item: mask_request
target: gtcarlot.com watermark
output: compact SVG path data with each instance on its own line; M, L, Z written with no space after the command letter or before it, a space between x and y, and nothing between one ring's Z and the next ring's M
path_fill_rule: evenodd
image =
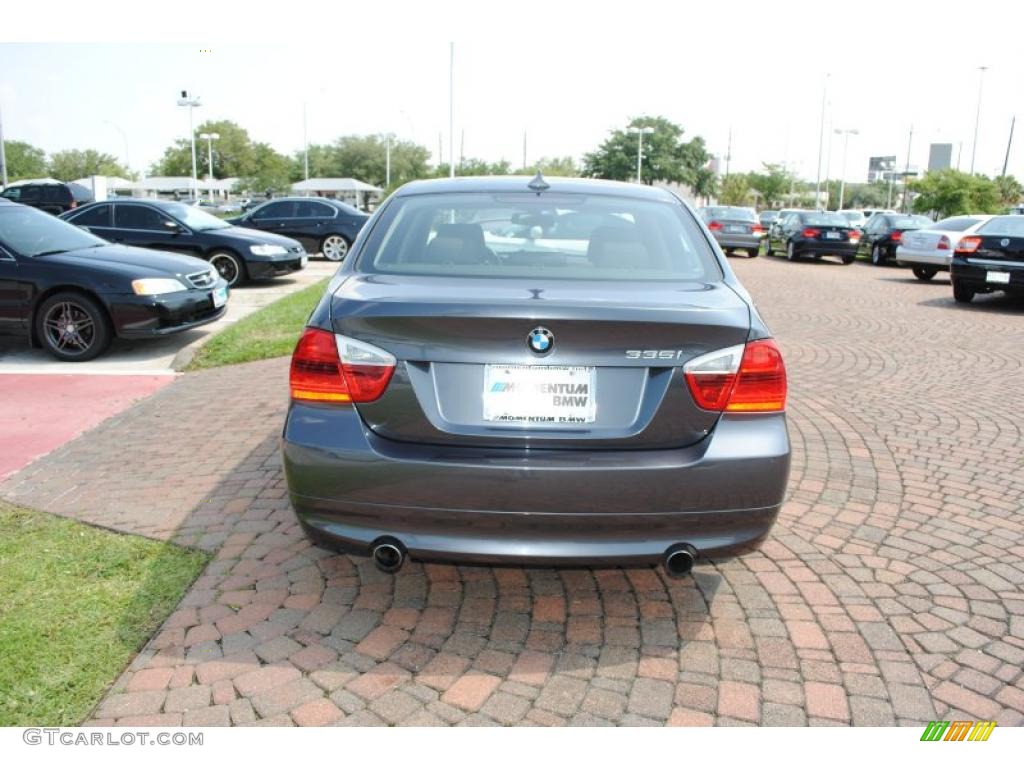
M143 730L101 731L86 731L75 729L49 728L26 728L23 733L23 741L29 745L70 746L203 746L203 734L180 731L147 731Z

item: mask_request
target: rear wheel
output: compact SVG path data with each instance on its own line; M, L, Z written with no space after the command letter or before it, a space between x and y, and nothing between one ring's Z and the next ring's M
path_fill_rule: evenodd
M324 238L321 243L320 251L327 260L338 262L343 261L347 254L349 247L348 241L340 235L332 234Z
M923 281L929 281L937 274L938 270L937 268L924 266L915 266L912 270L916 278Z
M797 260L797 255L794 243L792 241L788 241L786 248L786 256L788 260L793 261Z
M773 252L772 250L770 237L765 239L765 256L771 256Z
M239 257L232 253L225 251L220 251L212 254L208 259L209 263L216 269L218 273L228 284L232 288L244 282L246 278L246 273L244 265Z
M845 254L841 256L842 262L845 266L853 263L856 258L856 254Z
M956 302L961 303L970 303L974 298L976 291L961 283L953 280L953 295Z
M748 256L751 258L755 258L759 256L759 248L751 248L753 249L748 249Z
M103 309L93 300L86 295L74 292L62 292L49 297L38 310L35 319L37 337L48 352L60 360L72 362L81 362L93 359L106 350L112 339L111 325Z
M873 265L878 266L883 265L884 259L884 255L882 249L877 244L872 247L871 254L871 261Z

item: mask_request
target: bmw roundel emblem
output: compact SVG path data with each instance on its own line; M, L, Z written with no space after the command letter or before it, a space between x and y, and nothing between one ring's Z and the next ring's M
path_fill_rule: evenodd
M1000 245L1005 248L1005 247L1009 246L1010 242L1009 238L1004 238L1000 241Z
M554 336L547 328L541 327L537 327L530 332L527 338L527 346L534 352L538 354L545 354L553 350Z

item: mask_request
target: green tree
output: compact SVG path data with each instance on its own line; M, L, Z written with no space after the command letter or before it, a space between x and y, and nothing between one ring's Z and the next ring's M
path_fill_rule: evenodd
M312 145L309 149L310 177L331 177L354 178L381 187L385 187L387 159L387 136L382 134L342 136L330 145ZM429 150L412 142L392 139L390 146L391 178L391 187L394 188L408 181L430 176ZM293 168L293 178L302 178L304 174L304 157L301 151L296 153Z
M539 171L545 176L568 177L580 177L581 170L579 166L571 156L538 158L535 162L515 171L516 175L526 175L533 176Z
M783 165L777 164L763 163L764 173L748 173L749 186L760 194L760 203L763 207L770 208L784 196L789 191L791 180L791 174L787 172Z
M292 166L288 158L281 154L265 143L255 143L253 147L254 172L251 176L242 177L239 184L240 188L256 192L263 192L268 189L277 192L283 192L289 189L291 178Z
M56 152L49 158L49 172L51 176L62 181L69 181L94 175L105 176L119 176L124 177L128 175L128 171L118 163L114 156L91 149L81 150L73 149Z
M843 208L885 208L888 201L888 183L883 181L877 181L873 183L847 183L845 188Z
M718 177L709 165L697 169L694 180L691 186L695 195L699 201L703 200L706 205L717 192L718 188Z
M26 142L18 141L5 141L5 151L8 180L12 181L29 178L40 178L47 175L47 165L44 151Z
M631 120L629 125L631 129L652 128L653 132L643 136L642 182L646 184L652 184L657 181L694 185L698 171L705 166L709 158L702 138L696 137L688 142L682 141L683 129L663 117L642 116ZM598 149L585 155L583 162L583 176L627 181L636 178L638 135L634 132L619 130L613 132Z
M1018 204L1024 196L1024 187L1011 175L1002 176L995 177L994 182L998 188L1000 199L1004 206L1014 206Z
M215 133L220 136L212 144L214 178L253 178L258 172L255 146L246 130L230 120L205 121L196 128L196 157L198 178L209 176L209 154L207 141L199 139L200 133ZM188 137L177 140L166 149L161 159L150 168L151 175L172 176L192 176L192 146Z
M753 191L745 174L733 174L723 178L718 198L718 203L725 205L735 205L740 206L749 204L753 196Z
M913 211L921 213L935 212L941 217L972 213L998 213L1005 207L1001 199L999 186L992 180L980 174L973 175L950 169L928 172L923 178L911 181L909 187L914 194Z

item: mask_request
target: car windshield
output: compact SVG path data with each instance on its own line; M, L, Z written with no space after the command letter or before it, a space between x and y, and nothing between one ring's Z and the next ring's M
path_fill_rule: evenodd
M1008 216L999 216L992 219L977 230L977 234L988 236L1015 237L1024 237L1024 217L1012 215Z
M197 231L202 231L227 228L231 225L203 210L197 207L180 203L167 203L160 206L163 211L179 220L191 229Z
M707 219L723 219L745 221L753 222L758 220L755 212L751 209L733 206L713 206L705 209Z
M507 193L448 193L398 197L388 205L361 254L359 268L368 272L442 276L603 280L656 280L717 281L723 276L696 222L679 204L608 195Z
M36 256L107 245L106 241L82 229L37 209L23 206L5 205L0 208L0 240L7 248L25 256Z
M852 222L863 222L865 219L864 215L858 211L844 211L840 214L849 221Z
M850 224L846 217L838 213L833 213L823 212L821 213L812 213L803 215L803 223L812 226L836 226L845 227Z

